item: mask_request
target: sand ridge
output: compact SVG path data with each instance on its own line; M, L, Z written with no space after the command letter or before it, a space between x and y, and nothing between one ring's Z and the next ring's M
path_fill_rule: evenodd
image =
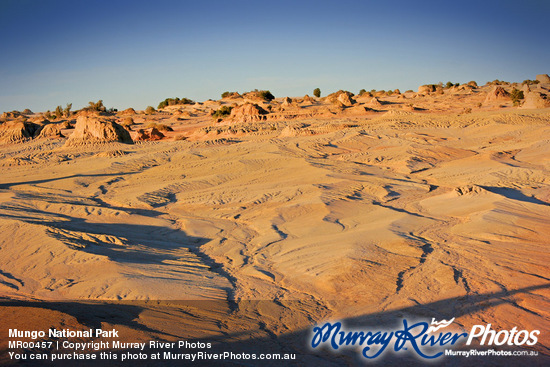
M216 334L222 328L256 330L263 335L278 335L306 328L315 320L393 312L425 304L428 312L443 315L456 313L462 326L484 321L509 330L519 318L525 326L541 328L541 341L536 350L548 353L548 288L550 192L548 142L550 110L506 110L443 114L401 111L362 117L311 117L295 121L259 121L216 125L214 133L201 122L180 123L173 134L185 132L186 140L66 147L63 140L43 139L2 147L0 187L0 289L3 297L24 300L146 301L159 300L195 300L218 302L212 311L202 311L205 318L230 320L223 327L213 321L211 333ZM169 320L159 321L159 315L145 307L141 321L158 332L170 330ZM494 305L466 312L471 301L491 294L500 295ZM276 301L272 304L247 302L263 300Z

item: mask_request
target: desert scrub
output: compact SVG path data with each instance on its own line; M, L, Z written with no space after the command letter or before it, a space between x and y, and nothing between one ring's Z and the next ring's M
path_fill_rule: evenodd
M269 90L262 90L258 92L259 97L263 99L268 102L276 98L274 96Z
M524 98L524 92L515 88L511 91L510 96L511 98L514 106L519 106L521 102Z
M173 131L173 129L169 126L164 124L154 123L154 122L147 125L147 128L155 128L160 131Z
M167 106L180 105L192 104L196 103L192 100L187 98L181 98L175 97L177 98L167 98L163 101L159 103L157 109L161 109L167 107Z
M318 98L320 98L321 94L321 92L320 88L315 88L313 91L313 95Z
M233 107L227 106L221 106L220 108L212 113L212 117L215 118L224 118L230 115L231 111L232 111Z
M84 110L93 111L103 112L106 112L106 108L103 104L103 102L104 101L100 100L96 102L89 101L89 105L82 109Z
M155 113L156 111L152 106L148 106L145 110L145 114L149 115Z

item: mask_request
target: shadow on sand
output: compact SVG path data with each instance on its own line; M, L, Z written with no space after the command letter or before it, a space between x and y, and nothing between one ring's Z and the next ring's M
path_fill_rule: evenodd
M236 309L228 310L229 314L220 317L241 317L243 322L239 331L224 330L220 319L220 330L193 330L200 338L189 338L191 328L197 329L198 311L226 307L213 301L84 302L72 301L49 302L1 300L0 307L18 307L22 313L38 308L60 312L73 316L85 327L97 328L106 323L115 326L124 326L136 331L146 332L156 340L186 340L191 343L200 342L212 342L212 349L152 349L147 347L144 352L148 354L169 352L177 354L201 351L211 353L231 352L235 354L285 353L296 354L296 360L284 362L280 361L229 360L215 361L202 360L192 365L205 366L356 366L372 365L395 366L414 366L426 365L427 360L422 360L409 351L394 352L389 351L375 360L366 361L357 349L343 348L337 352L329 351L324 347L313 351L310 347L313 326L280 335L271 334L258 337L258 325L264 321L254 317L250 310L266 309L277 310L270 314L261 314L266 319L280 319L284 313L292 312L294 301L284 301L284 309L272 306L274 301L239 301ZM340 320L347 329L371 331L402 329L402 319L431 322L432 317L438 320L474 314L507 303L513 303L511 296L550 288L549 283L514 290L452 298L398 309L346 318ZM543 345L539 357L502 357L488 358L442 357L428 364L451 366L514 366L520 363L532 366L548 365L549 360L547 346ZM140 321L140 314L146 312L168 315L172 326L177 325L178 332L165 332L162 325L143 325ZM132 361L131 365L180 365L182 361L169 360L149 361ZM61 364L52 363L48 365L81 365L81 362L65 362ZM127 365L111 361L102 361L101 365ZM469 349L473 347L457 344L453 349ZM139 351L127 349L116 351L120 354ZM462 325L465 332L469 331L472 325ZM315 320L320 324L331 320ZM4 322L4 327L8 329L9 323ZM516 324L521 329L521 319ZM521 350L518 346L509 350ZM21 365L33 365L22 361ZM477 346L478 350L489 349Z

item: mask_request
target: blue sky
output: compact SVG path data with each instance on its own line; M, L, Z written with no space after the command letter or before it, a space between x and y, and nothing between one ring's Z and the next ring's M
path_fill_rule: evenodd
M128 1L0 0L0 112L28 108L39 112L71 102L74 108L83 107L89 101L102 99L107 107L143 109L168 97L186 97L194 100L219 99L222 92L268 89L276 96L301 96L319 87L324 95L342 88L356 93L361 89L417 89L420 84L451 81L484 83L491 80L523 81L541 73L550 73L550 49L546 32L550 3L546 0L452 1L299 1L260 2L256 1Z

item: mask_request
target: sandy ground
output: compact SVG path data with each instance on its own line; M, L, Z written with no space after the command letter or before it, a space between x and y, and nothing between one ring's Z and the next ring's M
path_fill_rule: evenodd
M405 315L446 318L456 317L456 324L468 328L477 323L491 323L493 328L508 329L520 324L523 329L541 329L540 343L533 348L544 354L550 353L550 284L548 240L550 236L550 111L506 109L442 114L419 112L380 113L363 117L316 118L276 123L268 129L205 138L203 134L181 141L142 142L132 145L115 143L82 147L63 147L63 140L41 140L2 146L0 158L0 271L1 316L19 324L84 328L97 321L126 330L133 340L215 337L228 344L249 340L267 343L277 338L288 338L306 356L303 363L354 364L354 359L321 359L306 351L303 337L315 321L342 319L359 324L391 323L393 319ZM176 132L195 131L182 123Z

